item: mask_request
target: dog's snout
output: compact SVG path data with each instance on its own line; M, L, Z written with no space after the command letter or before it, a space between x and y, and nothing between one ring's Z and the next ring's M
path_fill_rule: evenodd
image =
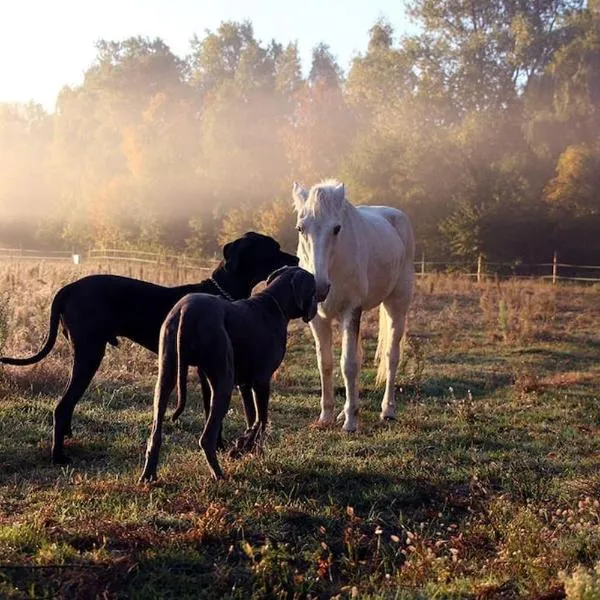
M331 283L327 282L318 282L316 288L316 296L317 302L323 302L327 297L331 287Z

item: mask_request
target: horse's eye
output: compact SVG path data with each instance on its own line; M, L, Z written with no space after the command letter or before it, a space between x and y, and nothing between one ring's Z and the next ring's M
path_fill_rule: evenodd
M299 233L302 234L304 233L304 227L301 225L297 225L296 228Z
M336 225L333 230L333 234L337 236L339 233L341 229L341 227L340 225Z

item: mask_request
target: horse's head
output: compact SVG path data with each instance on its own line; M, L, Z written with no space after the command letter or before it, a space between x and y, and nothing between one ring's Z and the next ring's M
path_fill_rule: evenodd
M299 233L299 240L297 253L300 259L300 265L315 276L317 301L321 302L325 300L331 287L329 272L336 248L343 233L344 220L347 204L343 183L336 181L326 181L314 186L309 190L294 182L292 192L297 218L297 223L296 227Z

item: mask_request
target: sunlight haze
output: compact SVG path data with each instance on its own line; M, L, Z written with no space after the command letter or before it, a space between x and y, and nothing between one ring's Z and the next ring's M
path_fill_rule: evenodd
M240 0L213 0L200 2L191 0L106 0L101 3L72 0L49 2L45 0L25 0L21 2L4 3L0 25L0 102L38 102L52 112L58 92L63 86L80 84L84 72L94 60L96 53L95 42L100 39L119 41L132 36L161 37L180 58L189 53L189 41L194 34L203 35L206 29L215 30L223 20L252 21L257 39L267 43L272 37L282 42L298 41L304 68L308 70L312 48L320 42L327 43L343 69L347 70L352 57L366 49L369 29L378 18L386 17L394 27L397 37L410 27L404 15L403 3L391 0L378 0L374 2L334 0L323 2L316 0L294 3L259 0L251 2Z

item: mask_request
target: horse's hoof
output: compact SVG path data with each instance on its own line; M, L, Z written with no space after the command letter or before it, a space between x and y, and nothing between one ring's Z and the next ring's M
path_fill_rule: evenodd
M323 421L320 419L318 419L312 423L310 427L315 430L325 430L331 427L332 426L332 422L328 421Z
M381 416L381 420L385 422L394 422L397 420L395 416Z
M356 432L357 430L357 426L355 425L350 425L344 424L344 426L342 428L343 431L349 434L352 434Z
M138 484L142 485L145 484L150 484L157 481L157 477L155 473L147 473L149 474L144 473L138 480Z

